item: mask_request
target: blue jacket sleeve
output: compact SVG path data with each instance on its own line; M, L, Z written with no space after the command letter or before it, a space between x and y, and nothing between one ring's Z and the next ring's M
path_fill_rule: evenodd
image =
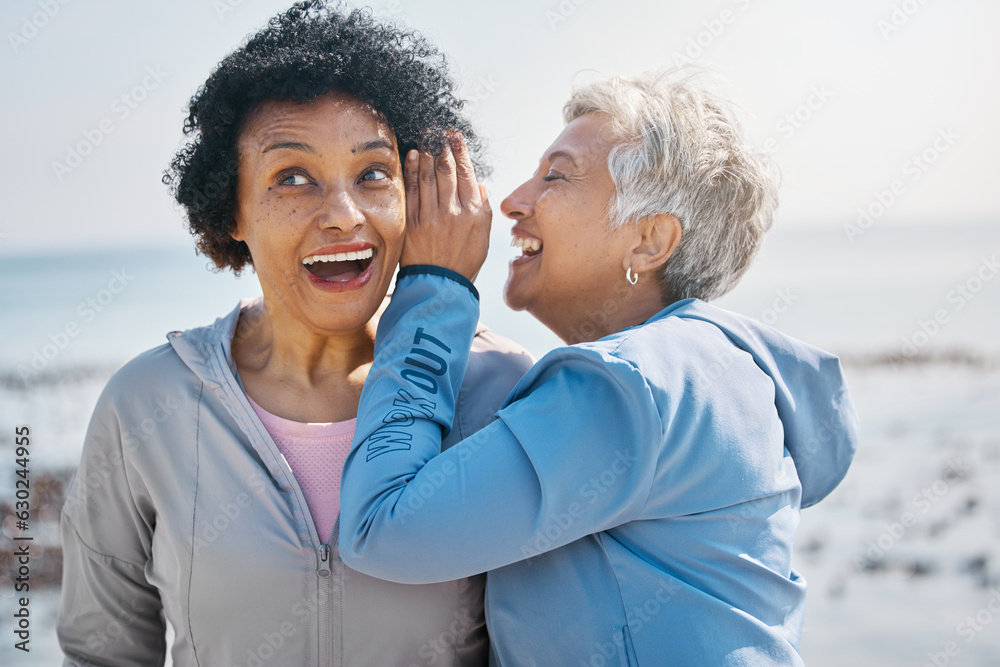
M650 391L641 374L630 364L588 348L562 348L547 356L522 379L496 421L441 454L441 431L448 428L479 306L462 285L435 275L403 275L379 328L374 362L361 396L355 441L343 471L339 546L344 563L367 574L402 583L424 583L450 580L504 566L631 520L641 512L650 492L662 427Z

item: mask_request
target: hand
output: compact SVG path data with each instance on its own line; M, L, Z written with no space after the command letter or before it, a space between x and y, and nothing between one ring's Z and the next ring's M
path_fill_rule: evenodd
M406 198L407 229L400 265L429 264L452 270L471 280L475 278L487 256L492 214L485 187L477 182L473 165L463 136L457 133L449 136L442 153L438 157L412 150L407 154L404 167L404 178Z

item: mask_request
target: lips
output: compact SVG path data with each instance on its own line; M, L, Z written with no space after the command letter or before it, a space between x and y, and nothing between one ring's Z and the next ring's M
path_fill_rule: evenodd
M312 275L327 282L346 282L357 278L371 265L374 254L374 248L368 248L363 250L309 256L302 261L307 271Z
M355 244L350 246L324 248L302 260L302 264L313 284L327 291L339 291L355 289L365 284L373 273L374 265L375 248L368 244Z

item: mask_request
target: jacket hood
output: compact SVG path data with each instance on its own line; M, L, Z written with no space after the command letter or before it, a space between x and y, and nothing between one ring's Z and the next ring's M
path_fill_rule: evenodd
M701 320L716 325L738 347L751 355L756 363L774 382L777 412L784 426L784 442L795 464L802 487L801 507L809 507L826 497L845 476L855 453L859 436L859 421L837 357L744 316L726 311L696 299L689 299L676 303L660 314Z
M259 297L241 299L238 306L226 315L217 319L213 324L181 331L175 331L167 334L167 339L180 358L202 381L214 386L219 384L221 380L220 369L212 369L213 357L211 350L220 346L223 353L222 358L228 360L234 376L238 376L232 360L231 345L241 312L258 304L263 298Z

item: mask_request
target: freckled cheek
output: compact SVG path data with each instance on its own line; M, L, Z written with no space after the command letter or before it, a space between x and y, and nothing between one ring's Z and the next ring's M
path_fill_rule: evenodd
M288 261L288 257L295 254L301 234L301 218L303 210L298 202L294 204L264 197L251 206L244 208L244 234L250 248L258 276L271 283L293 283L298 266Z
M371 204L365 212L387 244L401 243L402 238L405 233L405 210L401 196L393 201L384 201Z
M290 229L297 228L314 213L307 206L303 207L301 202L288 202L280 200L266 200L259 206L259 219L269 226L275 229Z
M401 201L383 201L381 202L374 202L370 203L365 207L369 215L377 219L387 221L398 219L405 219L405 210Z
M386 246L386 250L391 254L397 255L396 260L398 262L398 254L401 253L405 232L405 221L387 221L386 225L382 226L379 232Z

